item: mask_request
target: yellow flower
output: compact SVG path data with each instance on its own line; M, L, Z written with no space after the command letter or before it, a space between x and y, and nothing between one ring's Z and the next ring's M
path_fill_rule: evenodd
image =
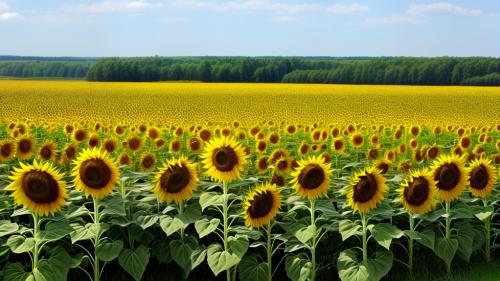
M398 190L399 195L399 199L402 203L407 211L417 214L424 214L432 210L436 204L435 198L436 190L436 182L434 181L432 172L428 170L417 170L411 172Z
M491 160L484 157L481 157L471 162L469 166L470 171L470 175L469 184L470 190L473 195L479 197L486 197L490 195L492 191L497 178L497 174L496 174L495 169L491 164Z
M258 186L246 196L243 205L243 216L247 227L259 228L268 224L274 219L280 209L282 200L281 195L276 185L268 183Z
M465 167L465 156L451 155L441 155L434 163L432 167L433 175L434 179L437 183L438 195L443 201L450 202L458 198L462 192L466 187L468 183L469 175L468 171Z
M380 170L375 167L368 167L363 170L356 172L350 181L350 185L347 191L348 204L352 209L361 213L367 213L376 208L379 203L383 201L385 192L387 191L386 180L382 175Z
M168 160L157 173L154 179L154 186L152 191L155 193L162 202L166 201L167 202L175 201L176 203L180 203L187 199L191 198L193 191L196 189L198 180L197 169L198 171L197 164L191 163L186 157L182 156L178 158Z
M206 170L206 174L214 180L226 183L240 178L240 174L244 169L246 162L246 156L242 146L231 138L222 136L224 137L214 139L208 142L202 155L204 167Z
M331 164L326 164L321 156L315 157L314 156L298 161L298 167L293 170L291 183L297 192L302 198L306 198L310 200L313 200L326 194L329 188L330 183L331 169Z

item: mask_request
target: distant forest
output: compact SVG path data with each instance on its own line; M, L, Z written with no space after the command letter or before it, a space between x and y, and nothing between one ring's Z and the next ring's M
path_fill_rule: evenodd
M91 81L178 81L229 82L299 83L364 84L441 85L489 85L500 86L500 58L478 57L445 57L427 58L405 57L158 57L130 58L49 58L0 56L0 76L21 77L44 77L79 78Z

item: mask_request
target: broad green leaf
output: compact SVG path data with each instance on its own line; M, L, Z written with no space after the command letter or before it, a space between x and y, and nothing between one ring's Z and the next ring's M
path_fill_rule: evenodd
M154 242L151 248L151 255L157 258L160 263L167 263L171 262L172 258L170 254L169 247L169 242L164 239L162 239L162 240Z
M450 210L451 216L451 218L456 219L466 219L473 218L474 214L471 207L467 204L463 202L459 201L456 201L458 202L452 206Z
M169 245L170 252L173 259L184 271L186 278L187 276L191 270L191 260L192 250L189 244L184 243L180 240L172 240Z
M113 260L117 258L122 250L123 248L123 241L119 240L111 241L106 240L104 241L100 241L98 245L95 250L100 260L108 262Z
M238 266L239 276L241 281L255 281L268 280L268 267L267 263L259 263L255 255L248 255L243 258Z
M179 219L175 217L173 218L169 216L165 215L160 218L160 226L165 233L169 236L178 231L186 228L186 225Z
M404 232L400 230L396 227L391 224L385 223L379 223L369 229L374 239L382 246L388 250L390 250L390 246L392 241L392 239L396 239L402 237L404 234Z
M154 225L158 221L159 217L158 215L152 215L142 214L141 212L141 214L137 216L135 220L137 224L138 225L144 230Z
M339 222L339 231L342 237L343 242L349 238L349 237L358 235L362 235L361 229L361 225L357 224L354 222L350 220L343 220Z
M435 248L435 252L437 256L441 258L446 264L448 270L451 266L452 261L457 251L458 245L458 240L456 239L448 239L440 237L439 237L436 242Z
M480 220L484 222L491 217L494 212L494 208L491 206L487 206L485 207L481 207L474 210L474 215Z
M48 222L45 226L45 229L41 231L39 237L35 237L43 241L55 241L60 239L68 235L73 232L73 229L69 223L69 221L65 219L60 219L62 220L52 221Z
M310 225L306 227L298 230L295 234L295 235L300 242L304 244L305 244L311 239L317 235L317 231L318 231L315 225Z
M209 266L216 277L220 272L230 269L239 263L246 252L249 244L247 236L238 235L236 236L232 236L228 238L228 249L229 250L225 251L220 244L216 243L209 246L207 250L207 259Z
M18 231L19 227L17 223L11 223L10 221L6 220L0 220L0 237L6 236L16 232Z
M4 279L2 280L7 281L28 281L31 275L30 273L25 271L23 265L19 263L10 263L6 265L6 266L3 270Z
M195 222L195 228L199 236L199 238L202 238L208 235L216 230L220 222L220 219L216 218L209 220L205 218Z
M416 240L417 242L426 247L434 251L435 245L435 232L430 229L427 229L421 232L415 232L418 236L421 239Z
M471 255L473 251L473 247L475 232L472 226L468 223L461 222L456 224L455 226L457 230L457 234L456 238L458 241L458 245L457 252L458 256L468 263Z
M105 206L103 211L101 213L102 216L110 216L114 217L116 216L120 217L121 216L126 216L126 212L124 206L122 198L118 196L113 196L115 197L108 197L102 201L99 205L101 206Z
M84 226L80 224L76 223L70 225L73 229L73 232L70 233L71 240L73 244L79 241L88 240L92 239L96 236L95 231L95 225L92 223L88 223Z
M202 211L211 206L222 206L224 201L223 196L217 193L213 192L204 192L200 195L199 202L201 206Z
M201 264L205 259L207 251L207 250L203 244L202 246L195 249L193 251L191 255L191 270L195 268Z
M33 238L25 238L24 236L18 235L13 235L12 237L11 235L7 241L7 245L11 250L14 253L18 254L27 252L32 251L35 245L35 239Z
M149 250L145 246L141 245L135 251L127 248L123 249L119 256L118 260L121 267L131 275L136 281L140 281L148 263L150 255Z
M380 251L376 253L376 257L373 259L367 259L367 261L359 261L354 249L349 249L340 253L337 263L337 265L339 276L342 281L378 281L384 277L389 271L392 266L393 260L393 254L389 251Z
M201 210L199 204L189 204L182 214L180 214L176 217L180 220L186 225L188 225L197 221L198 221L201 216Z
M312 265L310 261L305 257L300 255L298 256L288 256L286 260L285 269L286 267L287 277L294 281L310 281L311 277L311 273Z
M47 260L41 260L38 266L38 269L33 271L34 276L36 281L66 281L67 277L71 264L70 262L71 258L65 250L61 247L56 247L52 253L51 257Z

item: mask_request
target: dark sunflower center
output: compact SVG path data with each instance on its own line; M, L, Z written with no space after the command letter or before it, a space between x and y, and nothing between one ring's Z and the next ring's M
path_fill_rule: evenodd
M386 163L381 163L377 165L377 168L381 170L381 174L386 174L389 168L389 165Z
M256 194L252 200L249 200L250 206L248 210L249 215L253 218L259 218L264 217L269 214L273 206L274 200L273 202L273 197L271 191L266 191L266 192L258 194Z
M113 152L115 150L115 146L113 142L106 142L105 145L105 149L109 152Z
M99 159L90 159L85 161L81 164L80 171L80 177L83 183L87 186L94 189L101 189L105 187L110 182L111 178L111 170L108 166L103 160Z
M163 190L169 193L177 193L181 191L188 185L190 180L190 176L189 172L186 167L172 166L167 170L163 173L160 179L160 185Z
M28 198L37 203L42 204L47 203L51 203L57 200L59 196L59 186L57 182L51 175L46 172L38 171L30 171L23 176L22 183L22 189Z
M310 164L306 166L305 166L299 176L299 177L298 181L301 186L306 189L315 189L319 187L323 182L325 178L325 175L323 169L319 166L315 164Z
M278 162L277 166L279 170L286 170L288 168L288 164L286 160L282 160Z
M478 167L473 168L471 172L470 185L472 188L480 190L484 189L487 185L489 178L488 172L487 172L486 168L482 165Z
M238 162L237 156L235 152L232 148L228 147L221 147L223 148L218 148L214 151L212 159L215 166L217 170L224 172L231 171Z
M67 157L67 158L71 159L75 156L76 152L75 148L73 147L68 147L65 152Z
M19 149L22 153L26 153L30 151L32 146L32 143L28 140L24 139L20 141L19 145Z
M437 186L439 189L446 190L450 190L456 187L460 179L460 172L458 168L455 164L451 163L449 164L445 164L438 168L435 173L434 178L437 182Z
M353 198L355 202L364 203L372 199L375 194L377 190L377 183L374 176L370 174L369 174L365 176L360 176L359 179L358 183L354 186L354 191Z
M438 149L434 147L430 149L429 148L428 155L431 158L436 158L438 153Z
M427 180L426 180L422 178L415 178L414 177L413 182L409 183L408 187L404 189L404 196L407 202L415 206L419 206L421 205L427 200L429 192L429 188Z
M10 145L6 144L5 144L1 146L0 151L0 152L3 157L7 157L10 156L12 150Z
M154 158L152 156L148 156L143 159L142 163L145 168L149 168L153 166L154 162Z
M43 147L40 152L41 157L44 159L50 159L52 155L52 150L48 147Z

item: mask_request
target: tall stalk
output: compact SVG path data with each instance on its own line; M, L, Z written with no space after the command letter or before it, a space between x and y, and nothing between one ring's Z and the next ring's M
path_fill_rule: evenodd
M360 213L361 217L362 227L362 242L363 258L363 262L366 263L368 258L367 245L367 218L366 214L362 213Z
M35 243L33 252L33 256L32 271L33 271L38 268L39 252L39 245L37 237L39 232L39 226L40 228L39 221L40 219L38 214L35 212L32 213L34 223L33 234L34 240L35 238Z
M100 235L100 217L98 200L94 198L93 200L94 206L94 222L95 228L94 249L94 280L92 281L100 281L100 267L99 258L96 249L97 249L99 245Z
M491 252L490 254L491 248L491 224L492 214L490 214L486 219L484 223L485 223L485 235L486 239L485 244L485 252L486 262L489 263L490 263L491 259ZM488 206L488 203L486 199L483 199L484 208Z
M227 183L223 181L223 231L224 247L224 251L228 252L229 251L228 246L228 231L229 233L228 224L228 196ZM226 275L227 281L231 281L231 269L227 269L229 270L226 270Z
M269 222L267 226L267 248L266 246L267 253L267 257L268 275L268 281L272 281L272 252L273 252L271 240L271 222Z
M411 275L413 272L413 259L414 241L411 235L409 238L409 244L408 263L408 267ZM414 223L413 213L409 213L409 220L410 228L410 232L413 232L415 228Z
M312 239L311 252L311 262L312 266L311 275L311 280L315 280L316 276L316 240L317 236L315 232L314 235ZM313 226L314 231L316 231L315 222L315 202L314 200L310 200L310 204L311 222L311 226Z
M451 235L451 221L450 206L450 202L446 202L445 204L446 212L446 229L445 236L446 234L446 239L450 239Z

